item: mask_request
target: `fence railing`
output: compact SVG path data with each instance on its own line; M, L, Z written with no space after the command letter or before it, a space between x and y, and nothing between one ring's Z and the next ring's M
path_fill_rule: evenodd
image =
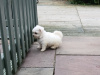
M34 42L32 35L32 27L33 29L35 25L38 24L37 15L37 7L36 0L0 0L0 40L2 41L1 45L2 44L3 51L1 52L0 53L0 75L14 75L16 72L19 66L21 65L22 61L25 57L31 44Z

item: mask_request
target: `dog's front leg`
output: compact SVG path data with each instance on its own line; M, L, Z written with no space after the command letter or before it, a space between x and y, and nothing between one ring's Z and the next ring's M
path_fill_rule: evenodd
M39 45L37 47L38 49L42 48L40 42Z
M46 49L47 44L42 44L42 48L41 51L45 51Z

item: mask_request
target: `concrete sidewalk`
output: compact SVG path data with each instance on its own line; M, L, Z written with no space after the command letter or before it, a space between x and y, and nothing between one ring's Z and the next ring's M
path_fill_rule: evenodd
M17 73L16 75L99 75L100 73L100 37L64 37L62 46L58 49L56 50L47 49L45 52L41 52L38 48L37 50L37 44L34 43L31 47L27 56L25 60L24 60L20 69Z
M64 34L66 36L100 36L100 13L99 15L100 10L100 6L96 6L88 5L89 6L83 5L76 5L68 4L68 1L63 1L47 0L48 1L44 0L40 0L40 3L38 5L38 14L39 24L43 26L44 26L47 31L51 31L51 32L55 30L55 29L57 30L61 30ZM43 4L44 3L46 4Z
M42 26L44 26L46 31L50 31L51 32L55 30L61 30L65 36L64 35L62 46L56 50L47 49L45 52L41 52L37 47L38 44L36 43L33 44L30 49L25 60L23 62L21 67L17 73L16 75L100 75L100 6L95 6L73 5L69 4L67 1L43 0L38 0L40 1L38 5L38 14L39 24Z

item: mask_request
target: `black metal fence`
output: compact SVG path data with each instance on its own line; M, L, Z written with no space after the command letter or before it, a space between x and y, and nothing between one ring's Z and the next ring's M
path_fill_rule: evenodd
M2 52L0 52L0 75L14 75L16 72L18 68L21 64L22 61L25 57L27 53L29 48L34 41L32 35L32 27L33 29L35 25L38 24L37 15L37 7L36 0L0 0L0 34L1 38L0 39L2 41L1 45L2 43Z

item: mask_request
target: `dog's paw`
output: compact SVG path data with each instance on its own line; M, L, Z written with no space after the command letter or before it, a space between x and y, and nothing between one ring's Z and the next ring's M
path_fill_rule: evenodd
M37 46L37 49L41 49L41 47L39 46Z
M46 50L42 49L41 49L42 52Z
M57 47L53 46L52 45L51 49L57 49Z

